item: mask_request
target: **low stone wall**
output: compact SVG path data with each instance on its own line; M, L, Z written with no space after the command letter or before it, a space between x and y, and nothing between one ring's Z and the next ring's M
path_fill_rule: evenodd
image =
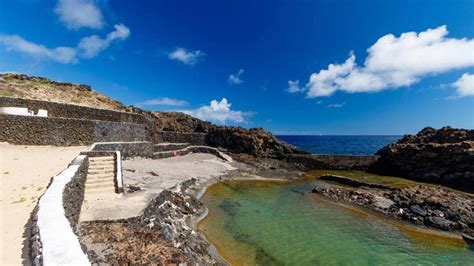
M88 259L82 248L75 231L83 198L85 175L87 171L87 157L83 154L74 159L66 169L56 176L52 178L44 194L39 198L38 203L31 215L31 236L29 240L29 252L31 264L36 265L52 264L53 265L63 265L72 264L83 265L90 264Z
M231 162L234 160L229 156L220 151L216 148L207 146L188 146L188 147L181 149L177 150L163 151L159 152L155 152L153 156L154 159L161 159L168 158L176 156L182 156L191 153L207 153L212 154L223 160Z
M88 157L82 163L74 176L71 180L66 186L63 192L63 205L66 217L69 221L75 233L77 234L77 226L79 219L82 203L84 198L85 182L87 177L88 165Z
M158 143L168 142L171 143L188 143L191 145L206 145L206 133L187 133L168 131L158 131L160 132L155 132L153 142Z
M363 171L368 169L370 165L371 165L377 160L379 156L362 156L340 155L311 155L318 160L325 163L329 169L334 170L359 170Z
M138 114L101 109L80 106L46 101L25 99L8 97L0 97L0 107L25 107L36 112L40 109L44 109L48 111L48 116L56 118L70 118L92 120L97 120L117 122L122 122L140 124L146 124L144 117Z
M122 141L143 141L147 140L147 134L146 125L118 122L113 122L94 120L72 119L29 116L5 115L0 115L0 141L8 142L13 144L32 145L55 145L59 146L78 145L88 145L97 142Z
M89 152L94 151L120 151L122 158L132 157L136 156L143 157L152 158L154 150L152 142L140 141L136 142L114 142L94 143L89 150Z

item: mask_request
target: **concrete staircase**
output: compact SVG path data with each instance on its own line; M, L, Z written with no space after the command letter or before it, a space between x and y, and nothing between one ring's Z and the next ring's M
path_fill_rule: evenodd
M89 157L89 165L86 183L85 184L85 192L84 197L86 200L90 198L94 198L108 194L115 193L115 163L114 156L103 156L99 157Z

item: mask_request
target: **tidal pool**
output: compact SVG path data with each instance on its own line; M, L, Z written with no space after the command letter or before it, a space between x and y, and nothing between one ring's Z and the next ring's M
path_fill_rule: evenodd
M303 181L283 182L238 180L214 184L208 188L202 199L209 210L208 215L198 224L198 228L215 247L221 257L232 265L445 265L474 265L474 250L460 240L444 236L421 233L373 216L343 208L330 203L319 200L309 193L317 181Z

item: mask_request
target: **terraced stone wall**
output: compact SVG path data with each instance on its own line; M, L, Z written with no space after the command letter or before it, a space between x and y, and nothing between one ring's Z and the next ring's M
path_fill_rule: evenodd
M82 145L88 145L97 142L138 141L147 141L147 132L146 125L120 122L114 122L94 120L74 119L28 116L6 115L0 115L0 141L14 144L31 145L54 145L59 146Z
M48 111L48 117L59 118L70 118L90 120L95 120L141 124L147 124L143 116L138 114L102 109L93 108L80 106L46 101L25 99L8 97L0 97L0 107L24 107L36 112L40 109L44 109Z

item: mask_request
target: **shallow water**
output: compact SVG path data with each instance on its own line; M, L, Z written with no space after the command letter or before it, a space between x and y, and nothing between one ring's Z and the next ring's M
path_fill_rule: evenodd
M386 221L338 207L316 199L310 192L316 181L281 182L261 181L226 181L209 187L202 199L209 209L209 214L197 226L214 245L222 257L233 265L391 265L454 265L474 265L474 251L458 239L410 232L402 227Z

